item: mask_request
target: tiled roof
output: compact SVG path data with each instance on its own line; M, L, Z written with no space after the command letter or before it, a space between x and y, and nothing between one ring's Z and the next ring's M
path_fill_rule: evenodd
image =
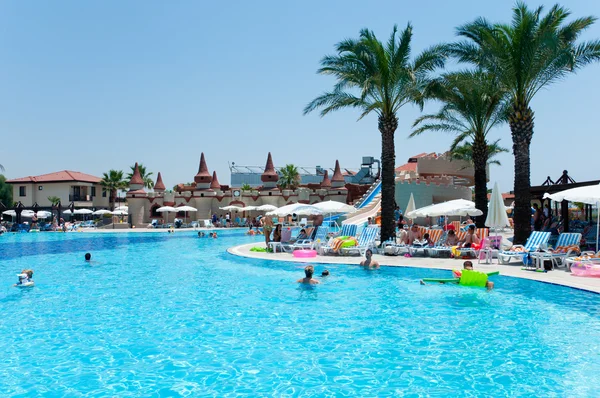
M162 180L162 177L160 172L158 172L158 174L156 182L154 186L154 190L157 191L164 191L166 188Z
M82 182L99 183L102 178L79 172L65 170L61 171L37 176L31 176L13 179L5 182L10 183L39 183L60 182L75 181Z
M403 165L396 168L395 171L395 172L408 171L416 171L417 167L417 163L407 163Z
M275 170L272 159L271 153L269 151L266 164L264 171L261 176L261 181L264 182L274 181L278 181L279 177L279 176Z
M331 187L331 180L329 179L328 172L329 171L325 170L324 176L322 181L320 185L320 187Z
M195 183L210 183L211 181L211 176L208 170L207 164L206 162L204 153L202 151L198 172L194 178Z
M344 182L345 180L341 172L338 159L336 162L333 176L331 179L332 182Z
M217 176L216 171L213 171L212 180L210 187L212 189L221 189L221 186L218 180Z

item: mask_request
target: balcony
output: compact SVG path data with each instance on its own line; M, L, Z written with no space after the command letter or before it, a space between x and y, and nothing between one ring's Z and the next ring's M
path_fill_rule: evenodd
M70 194L69 196L69 200L70 202L74 201L78 201L87 202L92 201L92 197L89 195L85 195L79 194L81 195L75 194Z

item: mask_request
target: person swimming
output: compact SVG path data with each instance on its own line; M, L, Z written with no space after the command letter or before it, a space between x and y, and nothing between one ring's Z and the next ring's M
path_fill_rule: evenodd
M18 278L19 276L19 281L14 285L12 286L19 287L26 287L33 286L34 282L32 278L33 274L33 270L29 269L26 269L21 272L21 274L17 274Z
M331 275L329 274L331 273L327 270L323 270L321 276L324 277Z
M203 231L199 231L201 232L198 232L198 237L201 238L205 237L205 233Z
M90 253L86 253L85 256L85 260L86 262L90 262L91 260L91 255Z
M321 283L317 280L313 278L314 271L314 267L309 265L304 268L305 274L305 278L304 278L297 280L298 283L310 285L318 284Z

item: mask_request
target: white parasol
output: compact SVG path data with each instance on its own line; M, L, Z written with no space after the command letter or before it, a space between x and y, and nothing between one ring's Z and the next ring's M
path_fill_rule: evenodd
M495 183L491 195L490 201L488 207L488 212L487 217L485 221L485 225L491 228L495 229L499 228L503 228L510 225L501 193L498 187L497 183Z

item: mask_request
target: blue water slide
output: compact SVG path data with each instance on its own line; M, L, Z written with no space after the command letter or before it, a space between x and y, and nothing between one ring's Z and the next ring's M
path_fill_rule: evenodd
M358 209L360 209L368 205L374 198L376 196L381 192L381 181L378 181L377 185L375 187L368 195L364 201L362 201L358 207Z

